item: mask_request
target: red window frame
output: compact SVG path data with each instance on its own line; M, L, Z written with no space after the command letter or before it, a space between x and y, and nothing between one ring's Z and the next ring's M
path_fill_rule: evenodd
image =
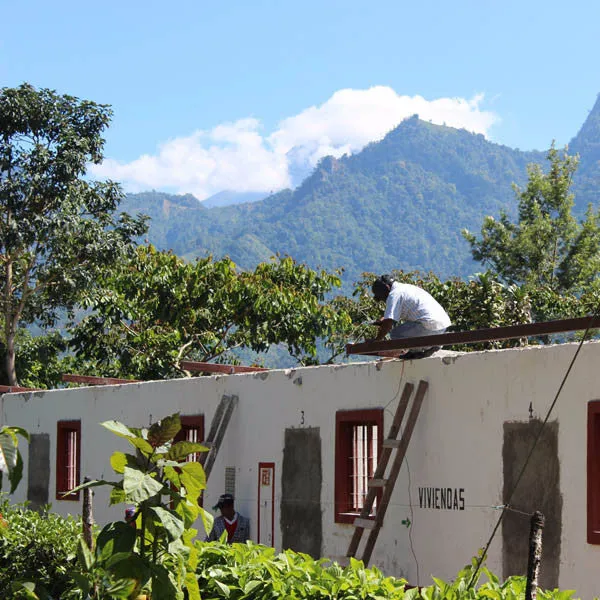
M600 544L600 399L588 402L587 474L587 542L590 544Z
M181 428L175 437L173 442L185 441L189 441L201 443L204 441L204 415L180 415ZM197 453L188 457L188 461L198 461L200 457L200 453Z
M79 501L80 497L79 491L70 494L64 495L67 491L76 487L80 484L81 462L81 420L62 420L57 422L57 441L56 464L56 499L63 501Z
M356 487L360 485L364 486L364 481L359 483L360 471L365 465L364 460L359 464L358 457L354 456L353 449L357 442L356 437L358 427L375 427L376 441L371 436L371 432L367 431L367 446L376 446L376 455L367 456L367 469L366 478L372 477L382 451L384 412L382 408L342 411L336 411L335 479L335 523L353 523L355 518L359 514L362 503L356 503ZM381 490L379 490L377 498L381 497Z
M174 443L181 441L204 442L204 415L180 415L181 428L174 439ZM195 453L187 457L187 462L195 461L200 462L201 453ZM199 506L203 506L204 493L203 491L198 499ZM172 502L170 507L173 507Z

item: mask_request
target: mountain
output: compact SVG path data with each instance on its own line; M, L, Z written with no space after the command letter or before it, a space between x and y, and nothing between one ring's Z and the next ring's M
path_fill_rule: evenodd
M577 135L571 141L569 145L569 153L580 154L580 162L578 172L576 176L576 201L579 206L584 206L588 203L598 205L598 191L600 184L600 95L598 95L595 104Z
M353 282L364 271L384 272L395 268L430 270L442 276L467 276L482 267L472 261L468 245L459 233L464 228L479 232L484 215L499 215L502 209L514 214L517 205L511 183L523 184L526 180L526 164L533 162L545 163L545 152L525 152L490 142L481 135L425 122L415 116L405 120L382 140L371 144L355 155L322 159L310 175L294 190L285 190L256 202L209 209L185 196L172 196L155 192L129 195L123 206L124 210L140 209L153 217L148 238L160 248L170 248L180 255L191 258L209 253L219 256L227 254L242 267L249 268L277 253L287 254L314 267L343 268L346 282ZM581 153L581 165L575 184L578 211L594 199L600 179L600 99L570 146Z
M211 208L227 206L237 204L254 202L264 198L269 195L269 192L238 192L227 190L216 193L203 201L202 204L207 208Z

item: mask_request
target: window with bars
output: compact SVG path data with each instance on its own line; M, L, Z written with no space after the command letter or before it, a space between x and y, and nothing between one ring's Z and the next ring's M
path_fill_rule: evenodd
M351 523L363 507L368 491L368 481L374 474L381 451L383 423L383 409L365 409L367 410L340 411L336 413L335 505L335 521L341 523Z
M201 443L204 441L204 415L180 415L181 429L175 437L173 442L186 441ZM186 459L187 462L200 462L200 459L203 453L194 453L189 455ZM203 506L203 491L198 499L199 504ZM171 503L171 509L175 506Z
M81 420L57 421L57 449L56 472L56 499L76 501L80 500L80 492L77 492L65 495L66 492L76 487L80 484L81 453Z
M600 544L600 400L593 400L588 403L588 429L587 452L587 542L590 544Z
M186 441L202 443L204 440L204 415L185 415L180 417L181 425L181 429L176 436L174 440L175 442L182 441ZM188 456L187 461L190 462L194 461L199 462L202 453L195 453Z

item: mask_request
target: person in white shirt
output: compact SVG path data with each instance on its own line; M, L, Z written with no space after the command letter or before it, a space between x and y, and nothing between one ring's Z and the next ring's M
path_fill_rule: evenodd
M444 333L451 324L449 316L440 304L427 292L418 286L396 282L388 275L382 275L372 284L372 291L376 300L385 301L386 305L384 316L374 323L380 329L374 341L383 340L389 334L392 339L426 336ZM419 351L434 351L439 348L420 348Z

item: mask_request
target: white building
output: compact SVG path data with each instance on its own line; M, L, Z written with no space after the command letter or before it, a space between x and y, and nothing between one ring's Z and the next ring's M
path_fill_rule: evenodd
M449 579L486 543L575 352L575 343L554 346L458 354L407 362L395 360L122 385L3 395L1 423L22 426L33 435L31 447L23 446L25 473L15 499L53 504L53 509L63 514L79 512L81 504L56 497L73 478L112 478L109 456L115 449L126 449L126 443L98 425L111 418L139 428L176 411L188 417L187 428L202 437L223 394L239 397L209 481L205 505L210 507L223 491L233 491L238 510L251 518L253 540L334 558L345 556L353 531L351 510L369 459L361 455L360 434L367 437L361 448L381 448L405 383L425 380L429 385L371 562L387 574L406 577L411 584L429 584L431 575ZM541 584L575 590L585 599L600 594L600 378L595 374L600 362L600 343L585 343L541 437L489 552L488 566L500 576L525 572L531 512L539 509L546 517ZM123 506L108 507L107 491L97 487L94 503L95 518L100 522L123 517Z

